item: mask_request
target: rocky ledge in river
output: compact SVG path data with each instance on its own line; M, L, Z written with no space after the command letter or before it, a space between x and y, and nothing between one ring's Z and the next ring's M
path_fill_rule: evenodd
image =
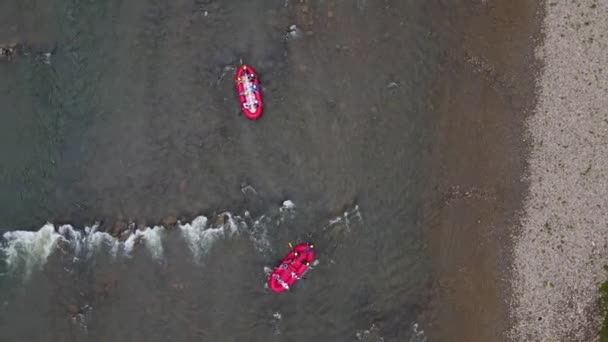
M0 43L0 62L9 62L13 61L22 56L33 56L42 59L45 63L49 64L51 59L52 54L54 49L49 49L41 46L37 47L24 43L18 43L4 44Z

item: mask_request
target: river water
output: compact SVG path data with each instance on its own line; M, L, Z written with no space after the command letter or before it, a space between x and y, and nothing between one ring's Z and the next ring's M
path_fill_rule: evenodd
M444 1L261 1L159 0L11 1L3 3L0 43L27 42L28 52L0 64L1 137L0 226L3 235L0 304L0 341L425 341L424 322L418 321L430 298L432 271L422 211L436 197L429 171L434 132L430 93L440 79L449 32L449 5ZM265 267L272 267L287 251L287 241L315 241L320 263L289 294L277 296L265 289ZM231 76L241 59L255 67L261 76L266 107L261 121L252 122L239 115Z

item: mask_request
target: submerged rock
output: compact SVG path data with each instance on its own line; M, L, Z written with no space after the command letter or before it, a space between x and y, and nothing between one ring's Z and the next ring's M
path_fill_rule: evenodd
M294 24L288 28L286 36L288 40L298 38L301 34L301 30Z
M69 304L66 309L66 310L69 314L73 316L79 313L80 313L80 309L77 305L73 304Z
M123 220L119 220L115 221L110 230L110 234L113 236L117 237L119 236L129 228L128 223Z
M254 187L253 187L250 185L246 184L242 184L241 187L241 192L245 195L256 195L258 194Z
M175 226L176 225L178 221L176 216L170 215L169 215L162 220L162 225L166 228L171 228Z

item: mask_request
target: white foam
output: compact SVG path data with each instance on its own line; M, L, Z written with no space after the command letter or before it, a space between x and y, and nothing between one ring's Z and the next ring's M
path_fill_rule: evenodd
M258 219L254 221L252 227L250 231L250 237L258 251L263 254L272 251L271 245L268 236L268 225L270 221L266 216L263 216Z
M337 217L333 219L330 219L329 224L329 226L331 226L339 223L342 222L343 218L341 217Z
M379 328L374 324L371 324L371 325L368 329L356 331L355 336L359 341L372 342L383 342L385 338L381 336ZM412 342L414 341L409 341Z
M274 313L273 314L273 318L271 321L273 325L273 334L276 335L280 335L281 333L280 324L279 324L282 318L282 314L278 311Z
M282 205L279 209L280 215L276 222L277 226L281 225L286 219L293 219L295 216L295 209L296 207L294 203L290 200L285 200L282 204Z
M225 235L224 227L213 228L207 227L208 219L204 216L198 216L189 224L179 224L180 231L193 255L194 261L199 261L217 239Z
M126 239L122 245L119 242L119 247L117 248L123 247L122 250L124 254L125 255L129 257L130 257L133 250L135 246L139 240L137 234L130 234L127 239Z
M88 331L88 324L91 319L92 314L93 310L93 307L87 304L83 305L80 309L79 307L79 312L73 315L72 315L71 319L72 323L78 326L83 332L87 333Z
M43 267L59 242L63 252L72 257L72 262L86 262L100 253L107 253L114 258L131 257L134 250L138 245L143 244L153 258L159 260L164 258L163 237L170 232L161 226L149 227L142 230L132 230L126 238L116 238L105 232L98 231L99 225L88 226L82 230L76 229L69 225L55 226L49 223L37 231L12 231L4 233L0 251L11 273L20 268L27 279L33 270ZM190 223L178 224L179 231L193 256L194 260L199 261L210 249L213 243L221 238L226 238L242 233L246 233L260 253L265 253L272 250L269 238L269 227L278 227L286 217L292 217L295 212L295 205L292 201L286 200L279 209L279 215L262 216L254 220L247 211L244 216L251 224L251 230L247 225L245 220L238 216L227 213L220 214L217 218L225 218L224 222L216 227L209 225L208 219L204 216L198 216Z
M17 268L23 271L25 279L29 278L33 270L42 268L46 263L47 259L57 247L60 241L64 252L71 253L73 263L82 260L87 261L100 251L107 250L112 257L129 256L136 244L140 241L145 245L154 259L162 259L163 255L162 239L165 229L161 227L147 228L142 231L137 230L133 233L123 242L107 233L98 231L98 226L87 227L83 230L74 229L71 225L64 225L57 227L49 223L37 231L10 231L3 234L3 241L0 251L3 256L10 272L14 272Z
M424 330L419 329L419 324L415 322L412 325L412 333L413 333L409 341L410 342L426 342L427 340Z
M301 29L297 27L298 26L294 24L289 27L285 37L286 37L287 40L292 40L297 38L301 36Z
M117 248L119 243L117 239L116 239L106 232L97 231L99 226L95 225L91 227L85 227L84 231L75 229L70 225L62 225L56 230L60 235L61 239L69 245L74 256L74 261L80 259L84 259L88 260L94 256L94 254L106 246L110 246L111 249Z
M42 268L46 262L48 257L53 251L57 243L61 237L55 230L53 224L46 224L39 230L34 232L30 231L11 231L3 234L4 243L1 249L6 258L5 261L10 270L15 270L17 267L23 269L25 279L29 278L33 270Z
M295 203L290 200L285 200L282 204L280 211L284 211L293 210L295 209Z
M220 215L229 219L224 223L224 225L223 226L228 229L228 233L230 234L234 234L238 232L239 230L239 226L244 225L246 225L245 224L242 219L238 216L233 216L232 214L228 213L224 213Z
M73 248L74 258L77 258L81 251L82 247L83 233L80 231L75 230L69 225L62 225L57 230L63 240L67 242Z
M358 205L355 205L354 207L345 211L342 215L329 220L328 224L324 227L324 231L337 225L342 225L345 232L350 232L351 225L354 221L359 223L364 222Z
M164 234L165 230L162 226L156 226L153 228L148 227L143 230L137 230L127 238L127 239L124 243L124 250L126 255L130 256L135 246L141 241L146 247L150 253L153 258L159 260L163 258L163 251L162 238Z
M109 234L105 232L92 231L87 237L88 245L87 256L88 258L92 257L95 252L101 250L106 246L109 246L110 254L115 257L117 254L120 242Z

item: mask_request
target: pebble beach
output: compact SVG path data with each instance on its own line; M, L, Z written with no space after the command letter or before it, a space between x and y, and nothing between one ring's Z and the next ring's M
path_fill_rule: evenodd
M546 1L543 28L544 42L537 49L537 56L543 65L537 79L538 100L535 111L527 121L528 134L527 139L531 147L526 178L530 186L524 206L523 218L515 240L513 263L514 278L512 312L516 322L510 336L516 341L597 341L601 318L597 308L598 288L606 278L605 266L608 260L608 213L607 209L608 187L608 82L606 67L608 63L608 3L600 1L585 0L581 1Z

